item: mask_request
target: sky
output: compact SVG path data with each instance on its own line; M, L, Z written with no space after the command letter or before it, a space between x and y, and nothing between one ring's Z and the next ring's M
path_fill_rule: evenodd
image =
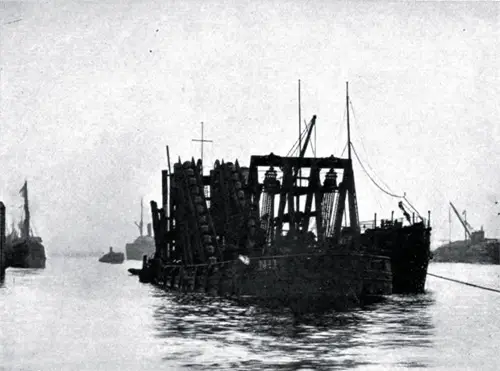
M298 80L301 80L301 109L303 121L317 115L317 155L340 155L346 142L345 115L345 81L349 81L353 145L371 176L393 193L404 194L422 215L430 211L434 246L450 237L449 201L453 202L476 230L483 226L488 237L500 237L500 189L499 104L500 6L499 2L229 1L169 1L165 0L82 1L4 1L0 2L0 198L7 206L8 218L19 220L22 200L18 192L27 179L35 233L43 238L48 254L64 251L105 251L111 245L118 250L137 236L141 196L145 199L147 223L150 219L149 200L161 201L161 170L167 167L165 148L168 144L173 161L199 155L200 122L204 122L205 138L214 142L205 145L205 164L218 158L248 164L251 154L286 154L298 136ZM360 220L389 216L392 209L399 218L398 200L379 191L354 160ZM451 218L451 239L464 237L456 217Z

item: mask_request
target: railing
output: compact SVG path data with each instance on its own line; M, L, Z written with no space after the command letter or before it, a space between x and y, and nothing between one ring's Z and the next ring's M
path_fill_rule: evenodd
M408 221L404 218L400 218L395 218L391 220L392 219L377 219L362 221L359 222L361 232L367 229L371 229L377 227L382 227L382 222L387 225L386 223L392 223L396 223L400 224L404 226L408 226L409 225ZM415 217L413 221L412 219L412 224L415 223L423 222L426 227L428 223L428 221L426 218L422 218L422 219L416 216Z

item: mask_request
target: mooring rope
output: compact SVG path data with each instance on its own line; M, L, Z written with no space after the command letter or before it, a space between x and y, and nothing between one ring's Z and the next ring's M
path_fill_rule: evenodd
M498 293L500 293L500 290L492 288L482 286L474 284L467 282L454 279L438 275L430 273L427 273L428 275L446 280L458 283L465 285L482 289Z

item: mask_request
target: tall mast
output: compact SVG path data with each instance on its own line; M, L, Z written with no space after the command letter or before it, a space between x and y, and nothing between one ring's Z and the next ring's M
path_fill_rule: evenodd
M348 144L347 142L348 149L348 158L351 159L351 147L350 130L349 111L349 99L348 86L348 82L346 82L346 105L347 125Z
M351 139L350 132L349 109L349 101L348 82L346 82L346 110L348 142L347 144L348 148L348 159L350 160L350 164L348 172L350 185L349 186L350 189L348 193L349 195L349 210L350 226L354 229L355 233L355 245L359 247L359 219L356 193L354 175L352 163L351 158Z
M141 212L140 229L140 235L142 238L143 234L143 198L141 198Z
M24 199L24 210L25 218L22 225L21 236L23 238L27 238L29 237L30 225L30 216L28 200L28 196L27 181L25 181L25 183L21 189L20 192Z
M135 223L139 230L141 238L143 235L143 198L141 198L141 218L140 223L135 222Z
M299 131L299 147L298 149L299 157L301 156L302 148L302 142L301 121L301 81L299 78L298 83L298 109ZM297 213L300 209L300 196L301 195L297 194L296 203L296 207ZM298 174L299 178L299 186L301 186L301 184L302 172L300 166L299 168ZM296 186L296 182L295 180L295 184Z
M451 246L451 225L452 227L451 220L451 208L449 205L449 221L448 219L449 227L449 243Z
M302 146L302 140L301 138L302 134L301 129L301 82L299 78L298 83L298 111L299 129L299 153L301 152Z

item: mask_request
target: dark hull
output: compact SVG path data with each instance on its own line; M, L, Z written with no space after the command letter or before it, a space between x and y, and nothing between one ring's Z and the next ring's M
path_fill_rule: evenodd
M8 265L9 267L18 268L26 268L43 269L46 265L46 260L45 249L39 238L35 238L31 237L31 238L14 241L10 250L10 256L7 257Z
M181 266L168 265L160 267L158 261L152 260L141 275L141 281L150 281L171 290L185 292L205 292L210 295L228 297L273 306L286 306L298 311L313 311L327 309L336 309L340 310L359 305L365 300L392 294L392 277L389 259L385 257L351 253L310 254L272 256L250 259L248 266L240 260L227 261L211 265Z
M102 256L99 260L99 262L113 264L122 264L124 261L124 254L122 253L116 253L112 252L114 253L108 253Z
M381 254L391 257L391 262L393 282L393 293L398 294L416 294L425 292L425 287L428 265L431 258L430 245L430 238L431 228L427 227L422 223L417 223L410 226L401 227L379 228L367 231L365 235L376 251Z

